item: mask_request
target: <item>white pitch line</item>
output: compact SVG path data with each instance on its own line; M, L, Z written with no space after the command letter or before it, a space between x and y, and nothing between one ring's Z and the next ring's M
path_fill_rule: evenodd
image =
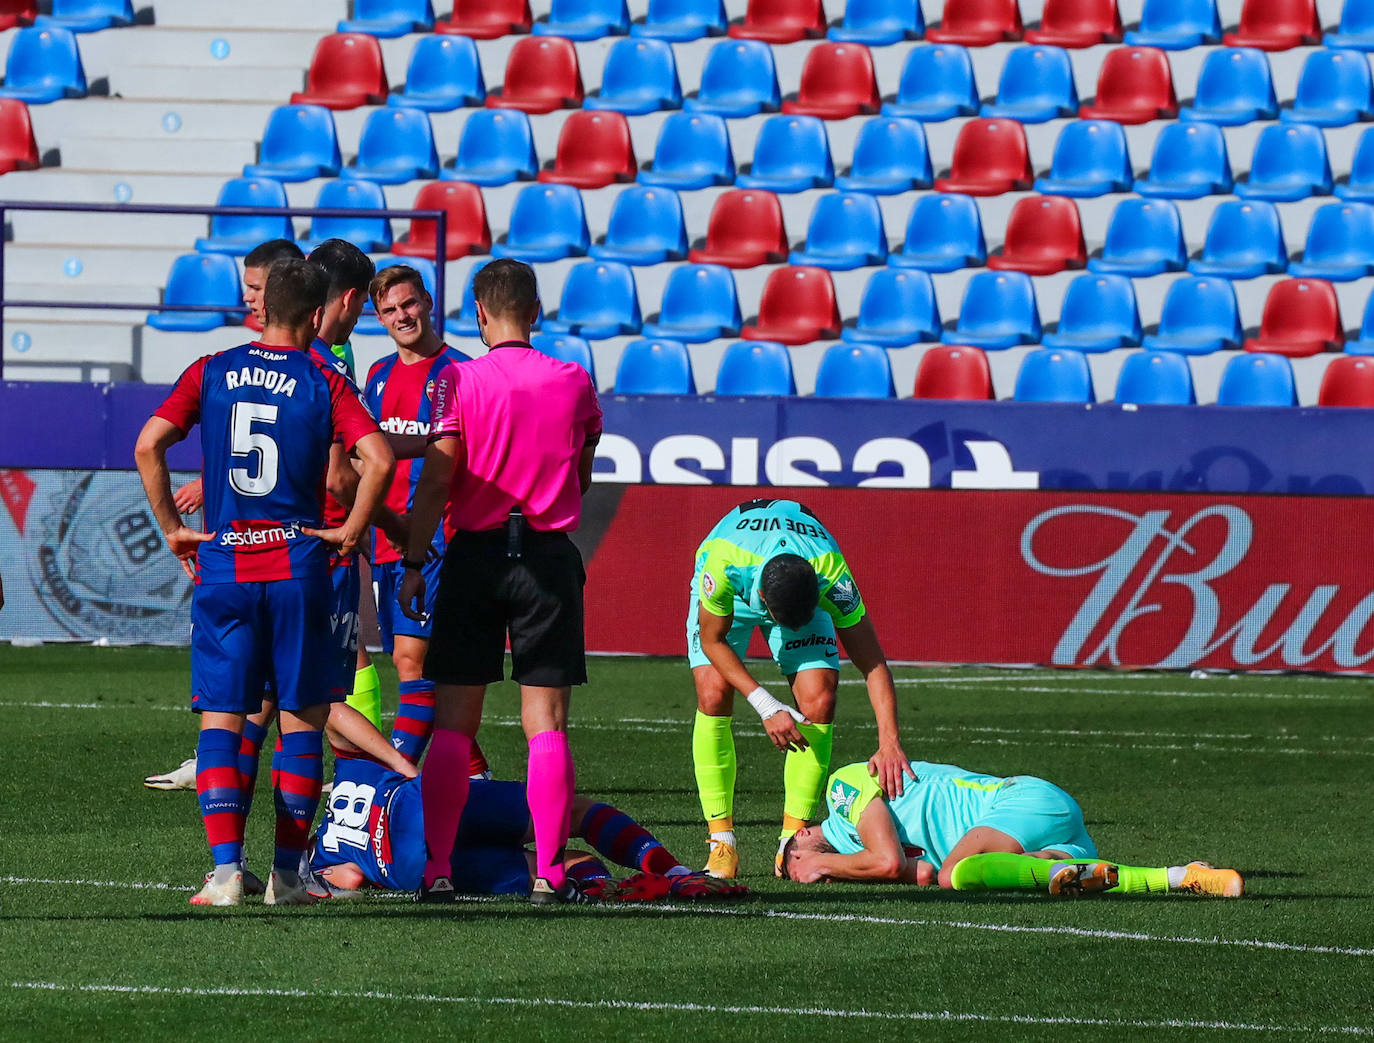
M23 885L48 885L70 887L92 887L183 892L192 892L198 889L191 886L181 886L158 882L135 882L75 879L28 878L9 875L0 877L0 883Z

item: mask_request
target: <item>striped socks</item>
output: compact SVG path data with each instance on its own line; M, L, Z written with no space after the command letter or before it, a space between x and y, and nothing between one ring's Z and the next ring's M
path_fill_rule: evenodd
M240 737L231 730L208 728L200 732L197 745L197 768L196 783L200 807L212 856L217 867L232 865L236 868L242 857L244 828L238 761Z
M322 733L314 731L300 731L281 735L273 760L274 791L276 806L276 841L273 869L295 873L298 869L318 806L322 784Z
M599 854L620 865L659 875L665 875L680 864L656 837L625 813L606 803L596 803L589 807L576 834L593 846Z
M435 699L433 682L425 680L400 681L399 688L399 703L391 735L392 745L413 763L418 764L430 739L433 728Z

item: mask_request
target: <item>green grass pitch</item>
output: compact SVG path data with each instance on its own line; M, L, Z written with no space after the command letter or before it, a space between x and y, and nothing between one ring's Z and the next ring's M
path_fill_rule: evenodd
M770 876L781 801L781 764L755 720L741 718L736 731L741 771L736 813L749 899L736 904L537 910L511 898L422 907L396 896L303 909L192 910L186 900L209 861L193 794L145 791L142 776L175 765L194 745L185 651L51 647L0 650L0 708L4 740L0 812L0 1033L5 1039L347 1040L449 1037L456 1040L914 1038L997 1040L1233 1038L1293 1039L1374 1034L1374 891L1370 873L1374 698L1367 680L1260 676L1227 677L902 668L897 672L905 745L909 755L1002 774L1039 773L1075 794L1104 856L1146 866L1204 858L1245 872L1250 894L1234 902L1185 895L1058 900L1032 895L963 896L891 886L796 886ZM571 734L582 791L617 803L649 826L684 860L699 864L706 853L690 764L691 682L682 660L592 659L592 684L574 695ZM525 758L512 685L491 691L482 739L500 775L521 777ZM861 684L847 668L838 719L835 765L867 757L876 738ZM270 795L262 792L249 825L248 858L261 866L270 852ZM384 689L395 699L395 674L381 658Z

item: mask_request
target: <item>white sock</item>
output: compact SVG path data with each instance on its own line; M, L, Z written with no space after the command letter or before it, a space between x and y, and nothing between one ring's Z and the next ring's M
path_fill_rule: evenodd
M234 874L241 871L241 867L240 863L228 863L226 864L217 864L214 869L213 882L219 886L224 886L231 880Z
M712 844L721 843L727 844L732 847L736 847L736 840L733 830L724 830L722 831L713 831L710 835L710 840Z
M680 864L669 869L664 875L670 878L673 878L684 875L690 875L692 871L687 867Z
M1171 890L1180 887L1186 874L1186 867L1180 866L1168 867L1168 885Z

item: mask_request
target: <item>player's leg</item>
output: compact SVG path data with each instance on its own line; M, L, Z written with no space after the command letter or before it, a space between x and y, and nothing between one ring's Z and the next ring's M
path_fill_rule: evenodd
M1161 894L1172 890L1237 898L1244 893L1243 878L1235 870L1215 868L1204 862L1190 862L1183 866L1139 867L1099 860L1087 861L1077 860L1068 852L1041 851L1030 854L986 853L965 857L955 865L951 874L951 887L961 891L1028 890L1071 896L1087 893Z

